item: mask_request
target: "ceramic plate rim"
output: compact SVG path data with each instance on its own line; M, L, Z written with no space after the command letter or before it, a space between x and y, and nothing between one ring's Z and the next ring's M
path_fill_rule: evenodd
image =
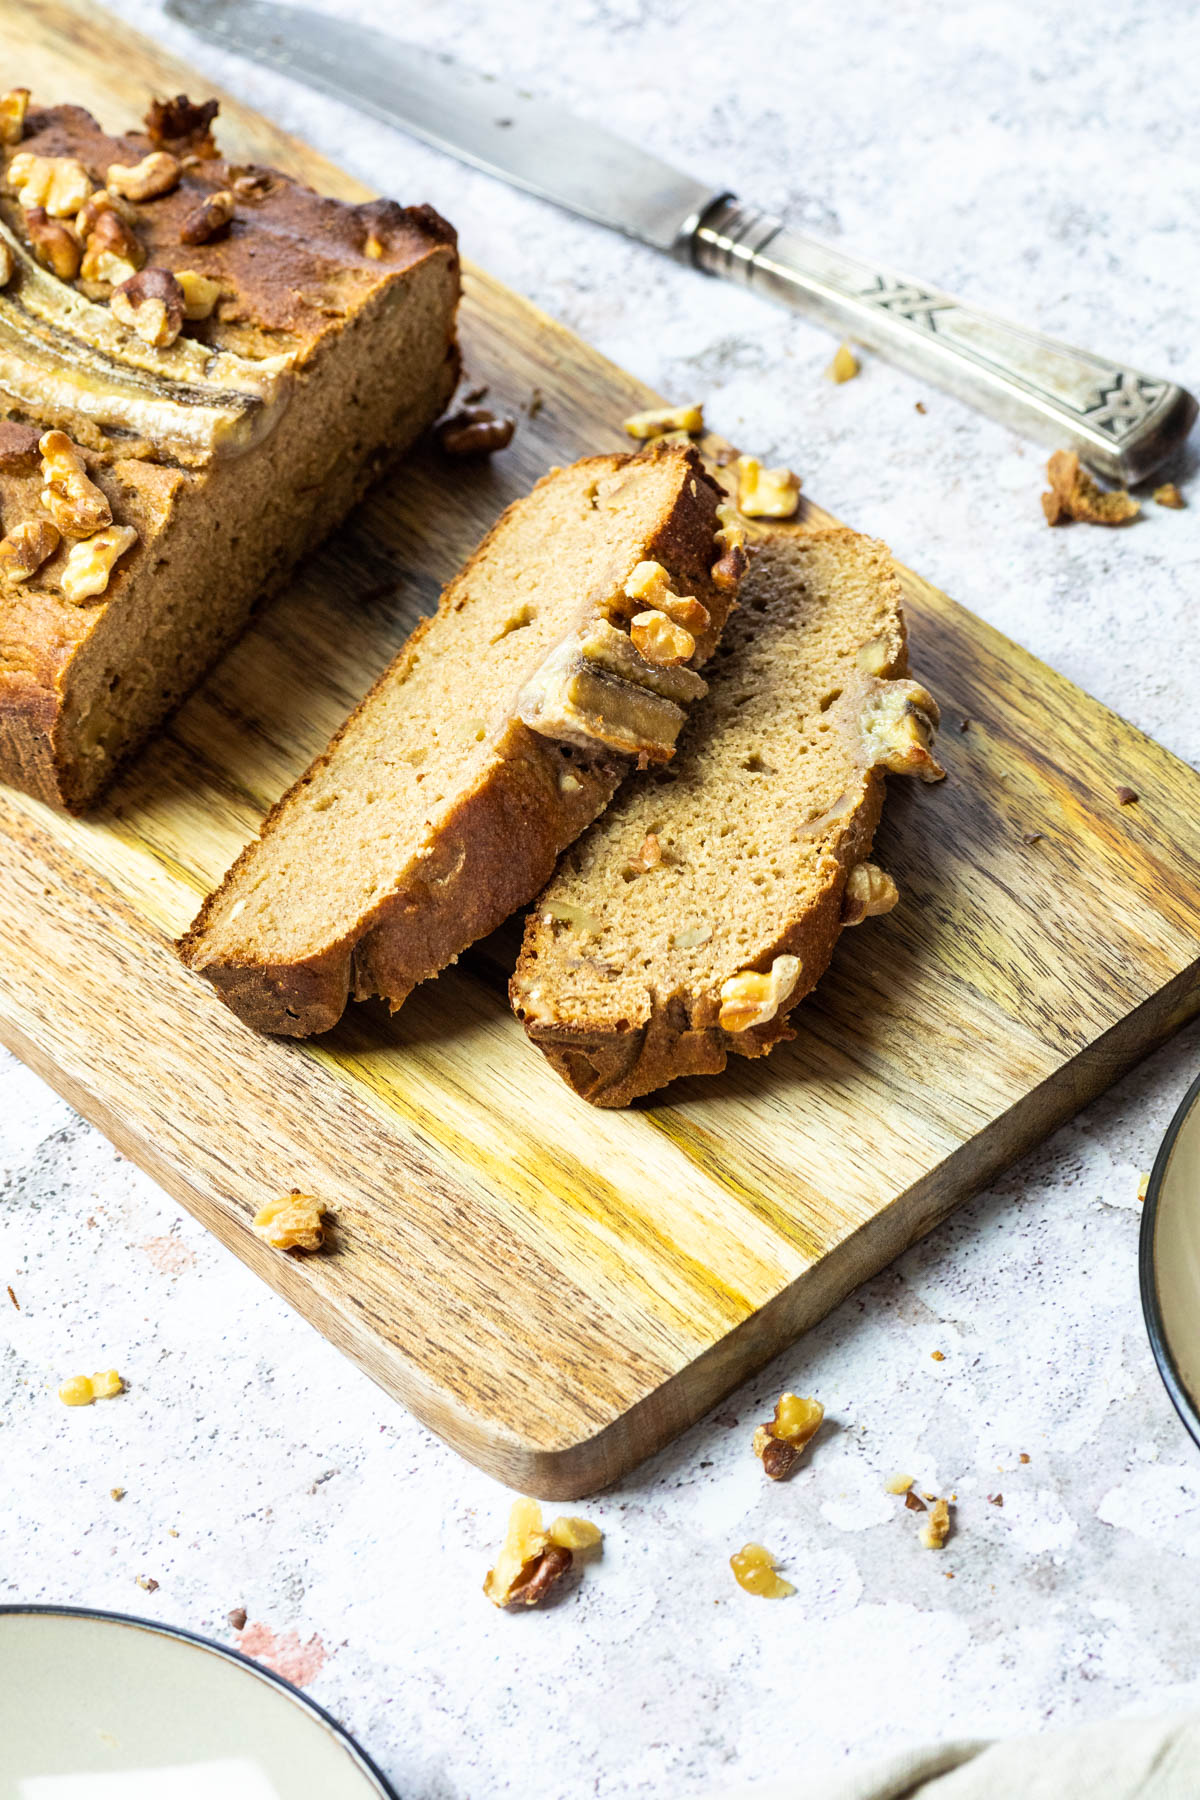
M381 1800L401 1800L399 1796L370 1756L338 1721L318 1703L288 1680L240 1651L187 1628L105 1609L50 1603L0 1603L0 1616L29 1615L90 1619L137 1629L151 1635L180 1639L240 1666L267 1684L278 1689L327 1728L342 1749L350 1755L368 1781L374 1785Z
M1161 1143L1151 1173L1141 1222L1138 1257L1141 1304L1151 1349L1161 1378L1174 1408L1193 1442L1200 1448L1200 1397L1191 1392L1170 1350L1158 1292L1155 1241L1159 1201L1171 1157L1181 1133L1191 1114L1200 1104L1200 1076L1196 1076L1180 1102Z

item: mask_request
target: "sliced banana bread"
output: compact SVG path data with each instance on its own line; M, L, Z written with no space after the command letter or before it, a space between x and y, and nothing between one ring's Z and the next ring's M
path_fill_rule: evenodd
M205 975L240 1016L263 1030L300 1037L334 1025L349 997L384 996L393 1006L537 893L561 852L606 805L631 762L669 759L688 704L706 689L695 669L715 647L732 598L724 533L718 537L720 492L691 448L664 446L635 456L598 456L552 472L507 511L331 744L266 819L260 837L244 851L180 945L185 962Z
M87 806L125 757L182 697L244 624L252 607L345 513L386 458L405 448L439 413L456 382L455 315L460 282L454 230L429 209L379 201L355 207L323 197L273 170L224 162L210 134L216 103L156 102L144 132L112 138L80 107L28 108L21 89L0 99L0 641L0 779L72 810Z
M790 1032L785 1015L824 973L841 928L895 904L895 884L867 860L883 801L885 768L936 781L942 773L930 750L938 713L932 698L908 676L900 589L889 553L882 544L839 529L771 539L759 550L742 584L739 607L713 660L708 698L691 721L670 767L631 780L601 821L568 853L530 917L511 989L513 1005L532 1039L579 1095L598 1105L621 1106L681 1075L720 1072L729 1053L761 1057Z

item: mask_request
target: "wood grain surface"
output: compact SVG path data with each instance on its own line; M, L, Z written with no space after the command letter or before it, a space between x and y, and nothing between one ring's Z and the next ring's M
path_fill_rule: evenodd
M546 1497L574 1497L614 1481L1200 1008L1200 776L918 578L905 575L915 667L943 704L946 784L894 783L877 853L901 885L900 908L844 938L829 975L796 1015L796 1042L716 1079L677 1084L656 1104L621 1113L593 1111L568 1091L514 1023L503 992L517 937L511 926L415 995L394 1020L375 1003L353 1008L336 1031L307 1045L262 1040L241 1025L177 962L170 944L277 796L309 761L502 507L553 463L623 443L619 420L651 398L644 388L479 270L468 270L462 330L468 371L521 420L512 449L482 468L456 467L423 450L383 484L224 661L92 818L73 822L0 790L0 1036L385 1387L465 1454L512 1484ZM2 7L7 75L47 100L78 99L116 129L139 118L151 93L212 89L101 11L40 2ZM331 1251L300 1262L266 1250L247 1227L262 1200L291 1186L322 1194L337 1214ZM223 99L222 145L350 198L365 190L260 118Z

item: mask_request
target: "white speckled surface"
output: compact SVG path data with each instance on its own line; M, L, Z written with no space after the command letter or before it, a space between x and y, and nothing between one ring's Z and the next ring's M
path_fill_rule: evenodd
M784 1744L798 1769L931 1736L1002 1732L1200 1700L1200 1460L1169 1408L1145 1344L1136 1288L1137 1183L1200 1056L1195 1026L834 1315L723 1410L587 1510L608 1532L605 1561L544 1614L501 1617L478 1592L509 1496L426 1435L20 1065L0 1058L0 1288L11 1280L20 1314L1 1295L0 1600L58 1600L136 1611L238 1641L225 1615L247 1608L246 1646L293 1674L365 1741L407 1800L698 1795L778 1773ZM512 6L429 0L404 8L403 31L559 94L796 222L1196 388L1197 170L1185 141L1200 53L1200 17L1173 6L1123 0L1081 26L1063 0L948 10L927 0L767 9L773 29L711 0L620 0ZM190 41L147 0L120 0L122 12L381 188L435 203L458 223L467 252L671 396L706 398L714 426L802 469L811 493L1191 761L1200 763L1196 662L1200 513L1156 510L1122 534L1042 524L1038 450L876 362L840 390L821 380L831 341L805 324L516 195L343 110ZM768 1488L748 1450L750 1429L784 1385L822 1397L830 1419L793 1482ZM958 1498L956 1537L940 1557L917 1548L917 1520L881 1490L897 1467ZM750 1537L784 1556L798 1596L781 1606L742 1595L726 1558ZM54 1396L64 1375L113 1364L130 1382L122 1400L68 1412ZM394 9L360 0L342 9L384 23Z

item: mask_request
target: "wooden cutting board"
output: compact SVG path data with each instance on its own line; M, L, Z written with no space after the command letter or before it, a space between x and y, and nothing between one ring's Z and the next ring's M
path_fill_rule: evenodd
M281 791L309 761L502 507L552 464L623 443L619 420L652 396L522 299L471 269L461 327L469 374L522 420L512 448L486 467L458 468L416 453L238 645L96 814L78 823L0 789L0 1036L388 1390L470 1458L512 1484L547 1498L577 1496L610 1482L658 1447L1200 1008L1200 776L915 576L905 575L916 666L944 705L942 787L895 782L877 852L901 885L901 907L844 939L829 975L796 1015L797 1041L719 1078L676 1084L660 1104L617 1114L588 1109L527 1044L505 1003L511 928L416 993L395 1020L376 1004L354 1007L337 1030L310 1045L265 1041L246 1029L175 959L170 943ZM97 9L44 1L3 7L6 80L88 105L113 129L139 118L151 93L212 88ZM328 1198L338 1219L331 1253L299 1262L265 1250L247 1226L263 1199L294 1186ZM223 99L219 135L231 153L284 166L324 190L359 199L358 184L245 109Z

